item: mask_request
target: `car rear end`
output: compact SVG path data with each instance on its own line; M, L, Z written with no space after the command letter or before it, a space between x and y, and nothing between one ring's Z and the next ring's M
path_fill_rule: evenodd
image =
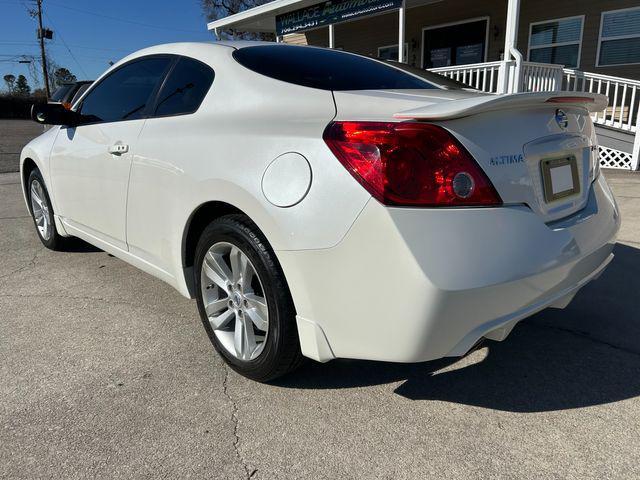
M409 72L409 81L370 69L357 55L357 68L349 68L348 53L323 51L321 61L312 61L320 49L285 47L253 47L257 57L250 62L235 58L248 68L281 81L291 81L287 72L295 72L298 86L331 90L337 113L324 130L322 148L308 157L315 173L310 198L320 190L350 199L357 190L370 196L338 242L321 248L276 249L295 303L301 345L304 355L322 361L340 357L403 362L425 361L446 356L464 355L481 337L503 340L518 321L547 307L564 307L581 287L599 275L610 261L620 219L616 203L599 169L597 141L589 113L604 108L604 96L560 93L503 95L488 95L429 80L430 86L415 85L412 80L434 74ZM337 191L321 179L341 170L352 176L348 188ZM328 55L336 56L336 65L324 71ZM269 57L258 58L258 48L268 49ZM374 76L380 87L357 88L371 83ZM310 208L307 198L295 208Z
M417 92L334 92L338 115L325 131L324 139L334 156L372 196L342 242L330 250L288 254L286 261L296 261L302 274L289 284L315 293L299 311L301 328L308 328L305 318L318 323L331 351L325 348L323 359L342 357L408 362L463 355L482 337L502 341L518 321L548 307L564 308L580 288L600 274L613 257L612 251L620 221L616 203L599 168L597 142L589 111L600 108L603 98L554 94L495 97L461 95L459 100L434 101L432 92L420 100ZM359 120L363 103L376 105L374 113ZM314 345L316 359L323 355ZM412 101L420 107L407 108Z

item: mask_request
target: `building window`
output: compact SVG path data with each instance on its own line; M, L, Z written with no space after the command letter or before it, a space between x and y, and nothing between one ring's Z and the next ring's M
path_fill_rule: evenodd
M391 45L380 47L378 49L378 58L383 60L387 60L398 61L398 44ZM407 64L408 52L408 45L406 42L404 46L403 58L403 62Z
M600 36L599 35L597 66L605 66L631 64L636 64L640 63L640 7L604 12L601 17Z
M576 69L579 65L584 16L577 16L534 23L530 24L528 59L533 62L559 64Z
M422 64L423 68L434 68L479 63L486 61L489 21L488 17L483 17L442 25L431 26L423 28L423 45Z

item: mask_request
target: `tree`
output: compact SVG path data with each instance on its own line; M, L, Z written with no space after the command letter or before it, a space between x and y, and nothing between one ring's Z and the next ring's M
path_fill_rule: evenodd
M3 77L8 89L9 93L13 93L15 86L16 77L12 74L8 74Z
M272 0L201 0L201 4L204 14L208 21L211 21L226 17L254 7L268 3ZM220 37L231 38L270 40L275 40L274 34L268 33L257 33L236 31L235 29L229 29L218 33L222 36Z
M69 83L74 82L77 80L76 76L71 73L68 69L63 67L58 67L53 73L53 80L54 86L59 86L65 83Z
M26 96L30 94L31 90L31 88L28 84L26 77L23 75L19 75L15 83L15 88L14 92L18 94L18 95L22 95Z

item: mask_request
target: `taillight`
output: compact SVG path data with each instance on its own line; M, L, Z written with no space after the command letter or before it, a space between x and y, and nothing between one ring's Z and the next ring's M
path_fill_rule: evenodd
M403 206L494 206L502 203L494 187L466 149L445 129L436 125L416 122L332 122L326 127L323 138L336 157L347 169L377 200L386 205Z
M583 97L561 96L553 97L549 98L544 102L549 103L575 103L579 104L590 103L595 103L595 99L590 97Z

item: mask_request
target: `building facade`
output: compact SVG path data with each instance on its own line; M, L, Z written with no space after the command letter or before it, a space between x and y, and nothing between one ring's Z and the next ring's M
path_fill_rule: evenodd
M528 61L559 64L566 67L606 75L640 80L640 0L584 0L580 1L560 0L551 1L521 0L516 46ZM502 60L504 53L507 0L472 1L468 0L448 0L406 9L406 61L414 66L429 68ZM398 42L398 12L394 11L334 25L335 47L374 57L396 58ZM324 46L328 46L328 26L302 33L284 36L284 42Z

